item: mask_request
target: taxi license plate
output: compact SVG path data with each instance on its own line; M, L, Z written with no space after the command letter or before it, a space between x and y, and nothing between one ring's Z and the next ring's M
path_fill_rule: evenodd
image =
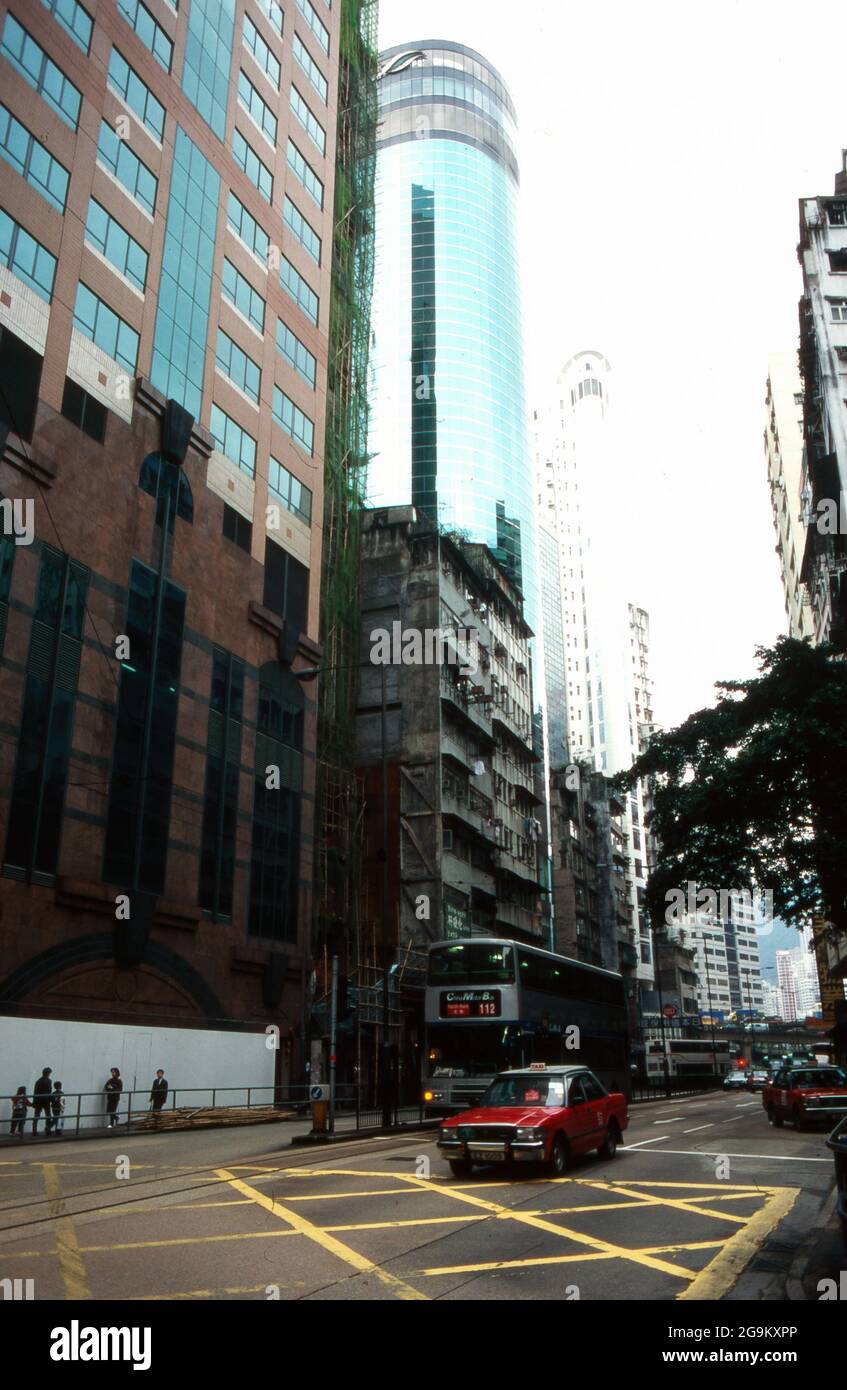
M495 1150L484 1150L471 1148L469 1151L469 1159L481 1162L504 1161L506 1156L503 1151Z

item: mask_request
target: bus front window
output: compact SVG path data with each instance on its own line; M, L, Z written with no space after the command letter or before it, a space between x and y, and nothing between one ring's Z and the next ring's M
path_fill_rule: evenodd
M428 1031L429 1077L463 1077L488 1076L507 1068L523 1065L520 1030L515 1025L465 1024L460 1026L431 1024Z
M428 984L433 985L476 985L511 984L515 981L514 953L511 944L503 944L467 941L431 950L429 956Z

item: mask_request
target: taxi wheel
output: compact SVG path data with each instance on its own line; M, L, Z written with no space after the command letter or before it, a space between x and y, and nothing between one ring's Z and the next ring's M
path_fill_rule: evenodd
M608 1160L614 1159L620 1138L620 1134L617 1125L614 1121L609 1124L603 1144L598 1148L598 1152L601 1158Z
M457 1178L463 1178L469 1176L472 1170L472 1166L470 1161L458 1159L449 1161L449 1165L452 1175Z
M782 1117L778 1115L774 1107L772 1105L768 1110L768 1118L771 1125L778 1128L783 1127L784 1122Z
M551 1165L555 1176L563 1176L570 1165L570 1150L567 1140L563 1134L558 1134L554 1141L551 1157Z

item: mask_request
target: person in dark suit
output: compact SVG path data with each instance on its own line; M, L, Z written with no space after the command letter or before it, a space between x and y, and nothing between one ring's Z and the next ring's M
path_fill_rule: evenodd
M43 1113L46 1123L46 1133L50 1132L51 1125L50 1112L50 1100L53 1088L51 1080L52 1068L45 1067L40 1078L36 1082L33 1089L33 1134L37 1133L38 1119Z
M118 1068L112 1067L109 1080L105 1083L104 1089L106 1093L106 1104L109 1127L114 1127L117 1123L117 1110L123 1085Z
M152 1084L150 1098L153 1113L154 1117L158 1117L161 1112L168 1094L168 1083L163 1070L159 1069Z

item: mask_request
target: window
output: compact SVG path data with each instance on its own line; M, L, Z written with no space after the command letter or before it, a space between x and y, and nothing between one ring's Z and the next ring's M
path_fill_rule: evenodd
M207 737L207 765L203 817L199 893L199 905L215 917L231 918L237 842L237 826L244 690L244 664L229 653L215 648L213 656L212 682Z
M69 173L30 132L27 128L14 118L4 105L0 104L0 154L58 211L64 215L69 178Z
M158 184L156 176L131 150L127 141L119 139L114 129L107 121L102 120L98 145L98 160L117 180L135 201L152 216L155 208Z
M313 452L314 426L312 422L278 386L274 386L272 414L274 418L281 428L311 456Z
M268 235L247 210L234 193L230 192L228 201L227 220L229 226L248 248L255 255L267 266L270 245Z
M278 90L280 85L280 63L272 52L249 15L245 13L243 23L243 43L274 87Z
M119 50L113 47L110 57L108 75L108 83L158 141L162 141L164 129L165 109L138 75L123 57Z
M246 279L228 259L224 258L222 269L222 293L239 311L259 333L264 333L265 313L265 301Z
M220 198L220 174L179 126L177 130L155 324L150 379L167 397L176 399L199 420L202 408L203 379L213 278L216 227Z
M238 99L243 108L247 111L255 123L272 144L276 144L277 134L277 121L270 108L264 101L242 69L239 73L238 86Z
M185 56L182 84L184 93L218 138L223 141L225 137L229 82L234 33L234 4L222 4L220 0L192 0L188 16Z
M326 154L326 135L323 127L314 115L305 100L293 84L290 91L290 108L310 136L322 155Z
M310 0L297 0L297 6L324 53L329 55L329 32L323 24Z
M31 882L51 884L58 867L60 832L71 751L74 708L82 647L85 608L89 570L53 548L43 544L32 625L17 757L11 796L5 859L7 868Z
M831 317L834 322L847 322L847 300L840 299L830 300ZM803 402L802 393L798 396L795 396L795 403L802 406Z
M271 456L269 460L268 482L271 495L287 509L297 516L307 525L311 523L312 492Z
M62 415L101 445L104 441L107 416L107 408L97 401L75 382L66 377L61 411Z
M118 0L118 9L140 40L154 56L168 74L171 70L173 45L166 32L157 22L142 0Z
M222 533L224 537L249 554L252 546L252 523L245 518L233 508L224 503L224 509Z
M56 266L56 259L33 237L4 211L0 208L0 262L4 265L49 304L51 300Z
M290 168L319 207L323 208L324 188L323 184L297 147L289 138L287 150L287 161Z
M223 330L218 328L216 359L217 368L255 403L258 404L261 384L261 372L258 364L245 353Z
M235 161L266 200L272 203L273 185L273 178L271 172L244 138L240 131L236 129L233 136L233 156Z
M255 765L248 931L250 935L277 941L296 942L299 866L300 797L302 788L303 692L294 675L274 662L260 670ZM279 769L279 784L268 788L268 767Z
M85 240L93 246L142 294L145 290L148 260L147 253L108 211L92 197L90 201L86 225Z
M322 102L326 105L328 97L328 87L327 82L317 65L314 61L297 34L295 33L293 41L293 53L296 60L321 98Z
M315 390L316 381L316 359L296 335L281 319L277 319L276 344L278 350L286 362Z
M73 322L75 327L98 346L110 357L132 373L136 370L139 341L138 334L81 281L78 285Z
M27 441L31 440L36 415L43 358L7 328L0 325L0 421L5 422L12 431Z
M831 273L847 273L847 248L843 249L831 250L827 251L830 261L830 269Z
M282 254L279 276L282 287L300 308L306 316L314 325L318 325L319 309L319 299L317 295L288 259Z
M280 36L283 34L283 29L284 21L283 12L276 0L257 0L258 7L271 23Z
M217 405L213 404L211 409L210 428L217 449L251 477L255 475L256 441Z
M17 547L15 541L3 533L0 527L0 656L3 651L8 617L12 575L15 555Z
M79 116L82 97L80 92L19 23L11 13L7 13L0 49L8 60L55 112L76 132Z
M76 0L41 0L62 27L87 56L89 54L93 20L87 10Z
M266 538L263 605L299 630L305 630L307 617L309 571L284 549L270 538Z
M286 196L284 201L283 216L285 224L315 262L320 266L321 246L320 239L312 227L306 220L292 201Z
M132 657L122 661L105 843L103 876L106 881L157 895L164 891L186 599L185 592L142 563L132 561L124 632L128 635Z

